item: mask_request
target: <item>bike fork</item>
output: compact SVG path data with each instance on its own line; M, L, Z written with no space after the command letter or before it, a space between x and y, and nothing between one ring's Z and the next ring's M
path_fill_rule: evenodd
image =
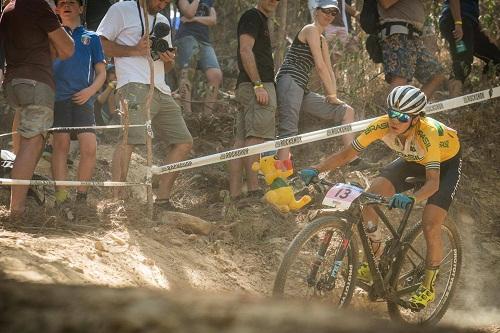
M342 264L343 259L347 250L352 234L352 225L348 229L345 236L342 240L341 246L337 250L334 258L334 262L329 275L326 281L327 290L331 288L334 284L339 271ZM314 286L316 282L316 276L318 272L319 268L325 259L325 255L330 244L334 232L330 230L326 232L321 242L321 245L316 256L318 258L312 263L310 272L307 278L308 286Z

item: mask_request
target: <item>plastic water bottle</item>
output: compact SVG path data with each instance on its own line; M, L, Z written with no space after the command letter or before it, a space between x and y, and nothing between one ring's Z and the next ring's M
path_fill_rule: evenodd
M464 40L459 40L458 42L457 40L455 47L457 55L458 54L462 53L466 51L466 47L464 42L462 41Z
M380 256L383 252L385 245L383 241L383 236L378 226L371 221L367 221L366 229L367 235L370 240L373 251L376 258L379 258Z

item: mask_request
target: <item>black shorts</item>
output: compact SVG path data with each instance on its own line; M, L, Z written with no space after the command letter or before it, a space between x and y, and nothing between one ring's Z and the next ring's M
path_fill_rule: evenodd
M73 103L71 99L68 100L56 101L54 108L54 120L53 127L91 127L95 126L95 118L93 108L90 103L80 105ZM57 132L64 132L73 134L77 134L87 132L95 133L95 129L85 129L71 130L66 130L54 131Z
M427 199L427 204L433 204L442 208L447 211L449 208L457 190L460 178L462 161L460 151L456 156L440 164L440 182L438 191ZM408 162L402 158L398 158L383 168L380 172L380 176L389 180L394 187L397 193L405 192L414 186L405 182L406 177L425 177L426 171L423 165L413 162Z

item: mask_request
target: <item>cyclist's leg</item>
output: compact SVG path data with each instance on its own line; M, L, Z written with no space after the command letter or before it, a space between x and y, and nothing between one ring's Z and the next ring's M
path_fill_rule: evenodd
M417 308L423 308L435 299L434 283L436 278L443 258L443 248L441 234L441 227L445 220L450 206L456 192L460 178L461 162L461 155L459 152L455 157L441 164L440 171L440 186L437 192L429 198L423 212L422 222L424 235L427 247L426 260L426 267L424 280L418 290L414 293L410 299L410 303Z
M380 175L374 179L368 190L368 192L386 196L391 196L398 192L403 192L411 188L411 186L405 182L406 177L415 176L419 173L419 167L414 163L408 162L401 158L398 158L380 170ZM374 224L378 224L378 216L370 205L363 208L362 214L365 225L368 221L372 221Z

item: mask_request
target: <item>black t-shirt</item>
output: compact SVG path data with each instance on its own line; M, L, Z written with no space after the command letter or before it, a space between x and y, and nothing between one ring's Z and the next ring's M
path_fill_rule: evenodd
M470 19L475 23L479 23L479 14L480 16L479 7L479 0L460 0L461 17L466 17ZM452 17L450 8L449 4L449 0L445 0L444 3L441 18L441 20L447 18Z
M111 5L111 1L107 0L87 0L86 19L86 24L88 30L96 31L103 17L104 17Z
M45 0L18 0L6 6L0 20L0 38L3 42L6 58L7 67L4 82L5 84L16 78L30 79L45 83L55 89L52 68L52 62L50 53L48 33L52 32L61 27L60 23L56 15L49 6Z
M193 22L187 22L185 23L181 22L179 29L176 35L176 39L178 39L187 36L194 36L198 40L206 43L210 43L209 32L208 26L201 23ZM199 17L210 16L211 10L214 0L200 0L198 7L194 16ZM193 2L193 0L188 0L189 4ZM178 8L178 0L176 4Z
M237 82L237 84L244 82L252 82L244 69L241 59L240 50L240 42L239 37L243 34L251 35L256 40L252 50L254 54L258 72L262 82L274 82L274 64L272 54L270 35L267 23L267 17L255 8L252 8L244 13L239 20L237 31L238 41L238 47L237 54L239 71L240 71Z

